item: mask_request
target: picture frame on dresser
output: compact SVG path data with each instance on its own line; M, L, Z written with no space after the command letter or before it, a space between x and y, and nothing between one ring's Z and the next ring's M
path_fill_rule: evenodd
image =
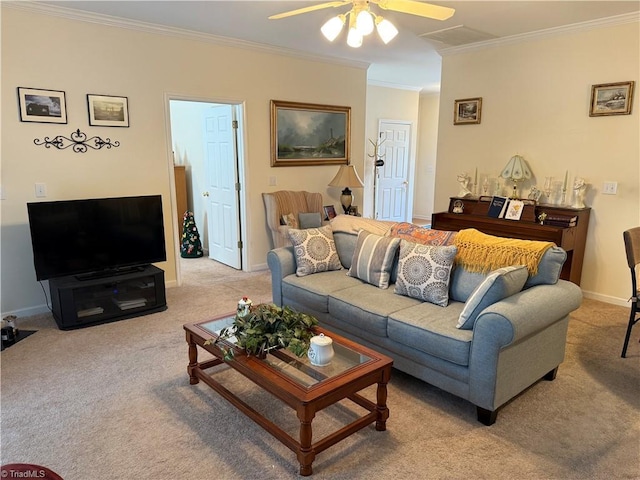
M66 96L64 91L21 87L17 88L20 118L21 122L53 123L62 124L67 124Z

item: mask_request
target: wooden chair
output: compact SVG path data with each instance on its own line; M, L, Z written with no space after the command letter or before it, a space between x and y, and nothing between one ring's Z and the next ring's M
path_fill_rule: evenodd
M640 319L640 292L638 288L636 273L636 269L640 262L640 227L636 227L625 231L623 233L627 259L631 274L632 291L631 302L632 300L630 315L622 352L621 357L625 358L632 328Z

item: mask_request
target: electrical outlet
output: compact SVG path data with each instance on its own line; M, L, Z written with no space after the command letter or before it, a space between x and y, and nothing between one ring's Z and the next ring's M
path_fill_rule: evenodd
M612 195L616 195L617 193L617 186L618 186L617 182L613 181L605 181L603 185L603 194Z
M277 184L277 180L276 176L270 176L269 179L269 186L276 186Z

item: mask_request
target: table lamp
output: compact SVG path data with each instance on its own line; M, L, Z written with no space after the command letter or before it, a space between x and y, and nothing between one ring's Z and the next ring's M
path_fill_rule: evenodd
M500 175L503 178L514 182L512 194L511 194L510 198L514 199L518 198L517 187L517 182L521 181L525 179L529 179L533 176L526 161L521 155L514 155L509 161L502 171Z
M345 214L349 213L353 200L353 196L350 188L361 188L364 186L353 165L341 165L336 175L328 185L334 187L344 187L340 199Z

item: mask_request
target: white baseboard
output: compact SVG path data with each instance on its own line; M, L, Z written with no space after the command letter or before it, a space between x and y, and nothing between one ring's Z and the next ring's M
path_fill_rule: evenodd
M0 317L4 318L9 315L15 315L19 319L22 317L26 317L38 315L48 313L52 313L48 306L43 304L43 305L34 306L16 310L7 312L2 312Z
M629 306L629 302L625 299L597 293L593 292L585 291L583 289L583 297L611 304L622 306Z

